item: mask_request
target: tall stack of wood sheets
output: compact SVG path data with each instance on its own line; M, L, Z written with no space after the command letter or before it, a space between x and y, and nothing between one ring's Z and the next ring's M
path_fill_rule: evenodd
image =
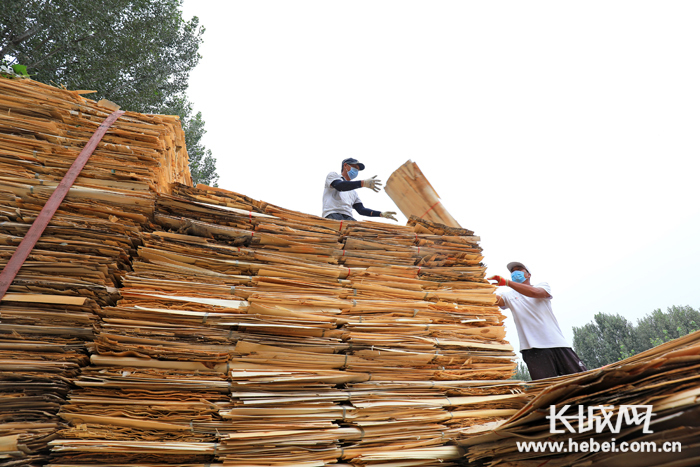
M62 374L51 437L40 438L50 449L50 465L139 465L321 466L328 465L455 466L464 453L453 441L471 425L508 418L529 400L520 383L503 381L512 375L514 354L504 335L503 315L495 305L494 287L486 283L479 238L470 231L412 217L407 226L370 222L340 222L292 211L222 189L190 186L188 176L179 176L180 134L138 138L136 129L156 133L173 122L168 117L128 115L132 119L106 134L110 150L121 157L118 167L108 167L113 153L102 153L67 198L11 289L12 293L80 299L82 303L27 305L6 316L6 301L0 308L0 319L42 331L57 354L73 348L76 356ZM7 259L67 167L53 166L65 137L63 114L37 98L37 83L0 80L0 102L18 100L32 110L32 128L13 123L1 127L0 141L24 138L34 144L30 152L2 150L11 180L0 177L5 219L0 230L7 238ZM95 110L93 130L109 112L73 93L52 88L51 99L67 102L68 116L88 115L81 105ZM73 340L52 342L60 334L57 325L75 328ZM23 343L25 334L6 329L7 342ZM22 462L27 456L20 447L7 456ZM42 464L49 453L36 445Z
M156 192L167 191L173 181L190 182L184 138L176 117L148 116L126 112L107 133L16 277L0 306L0 457L8 465L43 465L49 458L48 443L68 426L58 413L82 368L90 364L88 349L93 346L93 329L99 319L98 309L117 303L122 277L131 269L131 259L136 253L142 230L151 230ZM62 90L28 80L0 79L0 265L5 266L51 194L92 134L112 110L81 97L79 93Z
M55 466L97 461L97 452L112 451L123 464L215 461L231 466L356 464L446 465L462 456L459 447L448 444L465 428L480 421L505 419L528 401L518 383L503 384L513 371L513 349L504 341L503 316L494 304L493 288L484 281L481 250L472 232L414 219L409 226L327 220L287 210L222 190L178 185L156 201L155 220L162 229L144 233L130 272L124 277L117 306L100 308L90 369L85 369L61 414L73 427L52 443ZM196 417L197 406L175 411L186 398L207 402L206 416ZM185 458L179 443L186 443L192 454Z

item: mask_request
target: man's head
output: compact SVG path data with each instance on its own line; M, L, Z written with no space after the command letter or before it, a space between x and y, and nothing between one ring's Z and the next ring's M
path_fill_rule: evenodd
M523 263L519 262L511 262L507 264L507 268L511 273L511 279L517 282L522 282L529 283L529 278L530 280L531 275L527 267ZM518 274L512 274L518 271L522 272L524 278L522 281L517 279Z
M348 158L342 161L341 169L341 173L346 180L350 180L356 177L358 173L354 173L354 176L350 176L351 170L355 169L358 171L364 170L365 165L361 163L357 160L353 158Z

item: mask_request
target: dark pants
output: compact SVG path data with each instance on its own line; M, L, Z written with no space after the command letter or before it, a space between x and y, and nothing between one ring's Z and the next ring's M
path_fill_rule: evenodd
M547 378L587 371L587 369L578 356L571 348L559 347L561 348L534 348L521 351L523 359L527 366L532 380Z
M354 221L356 220L352 217L344 214L338 213L331 213L326 216L326 218L330 219L339 220L350 220Z

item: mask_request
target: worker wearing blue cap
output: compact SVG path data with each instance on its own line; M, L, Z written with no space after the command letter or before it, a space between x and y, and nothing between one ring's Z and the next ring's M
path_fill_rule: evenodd
M364 170L365 165L353 158L348 158L342 161L341 173L330 172L326 178L323 196L323 210L322 217L339 220L356 220L352 217L353 209L361 215L371 217L382 217L396 221L396 212L386 211L378 211L365 208L356 191L359 188L369 188L376 192L380 191L382 183L375 176L369 179L354 181L360 171Z

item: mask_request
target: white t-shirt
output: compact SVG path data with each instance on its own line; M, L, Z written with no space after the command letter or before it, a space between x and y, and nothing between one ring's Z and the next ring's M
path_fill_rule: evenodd
M495 293L502 297L505 303L502 309L509 308L512 312L519 338L521 351L533 348L545 348L570 347L563 335L556 318L553 313L551 303L552 296L549 284L544 282L533 286L546 290L551 296L547 298L534 298L525 296L509 287L499 287Z
M323 195L323 206L322 217L326 217L330 213L338 213L352 216L353 210L353 205L361 201L355 190L343 191L339 191L331 186L331 183L336 180L345 180L341 175L335 172L332 172L327 175Z

